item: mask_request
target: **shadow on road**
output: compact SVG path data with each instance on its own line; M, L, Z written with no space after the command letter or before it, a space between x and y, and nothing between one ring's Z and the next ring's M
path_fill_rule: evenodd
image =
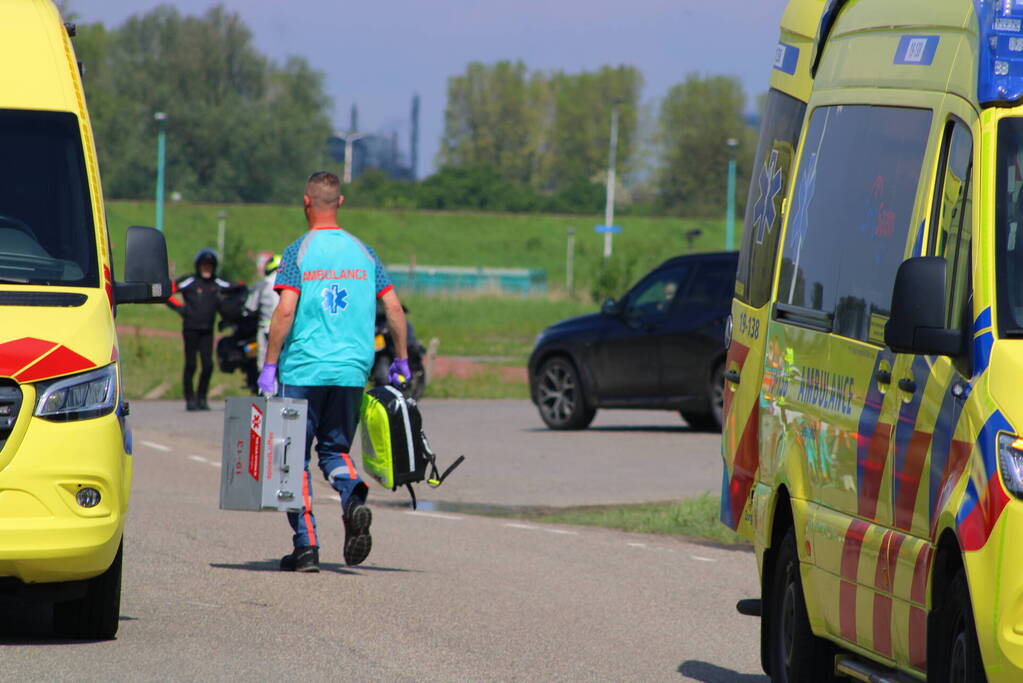
M5 599L0 602L0 646L12 645L37 646L92 643L105 641L68 639L54 634L52 605L47 603L27 602L10 599Z
M769 683L768 677L764 675L752 674L742 674L711 663L695 660L689 660L678 666L678 672L688 678L706 683Z
M586 429L587 432L628 433L680 433L699 434L704 433L682 425L678 426L658 425L606 425L604 426L592 426ZM543 427L532 427L521 430L526 432L537 433L544 432L553 433L556 431ZM571 431L566 431L565 434L571 434Z
M268 560L254 560L243 563L212 563L208 566L213 568L239 570L258 572L273 572L277 573L281 571L279 567L280 559L270 559ZM340 574L357 575L363 572L414 572L414 570L399 568L368 566L360 566L356 568L352 568L340 563L320 562L320 572L331 572Z

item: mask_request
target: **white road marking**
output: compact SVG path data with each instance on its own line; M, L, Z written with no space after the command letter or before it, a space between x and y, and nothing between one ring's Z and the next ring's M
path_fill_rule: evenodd
M208 461L204 458L200 456L194 455L190 455L187 457L191 460L202 463L207 463Z
M213 467L218 468L222 467L221 466L221 462L219 461L210 461L207 463Z
M559 529L544 529L542 530L552 534L571 535L578 535L578 532L574 531Z
M704 556L690 555L690 559L703 562L717 562L717 560L712 558L702 557Z
M142 440L140 443L150 448L164 452L170 452L172 449L166 446L152 441Z
M462 517L429 512L411 511L406 511L404 514L416 516L448 520L458 521L462 520Z
M646 543L630 542L626 544L631 547L644 548L646 547Z
M213 608L217 608L220 606L215 604L197 601L187 601L186 605L187 604L196 606Z
M504 523L503 526L511 528L525 529L530 530L534 530L538 529L538 527L526 524L512 523Z

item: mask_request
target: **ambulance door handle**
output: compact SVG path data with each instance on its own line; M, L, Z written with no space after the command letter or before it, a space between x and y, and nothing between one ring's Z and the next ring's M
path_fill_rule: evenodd
M890 372L883 369L881 369L876 372L875 377L878 384L890 385L892 377Z
M724 373L724 378L728 381L735 384L740 384L740 373L733 369L734 370L729 370Z
M898 383L899 388L904 391L908 393L915 393L917 386L915 381L909 378L901 378Z

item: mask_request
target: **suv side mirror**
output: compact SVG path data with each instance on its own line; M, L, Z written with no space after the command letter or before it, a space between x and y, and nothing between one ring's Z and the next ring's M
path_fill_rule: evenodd
M885 327L885 343L896 352L929 355L959 356L964 348L962 332L957 329L948 329L944 326L947 307L946 294L946 260L941 257L914 257L903 262L897 272L892 300L891 316Z
M164 303L172 292L168 269L166 240L162 233L151 227L131 226L127 230L125 256L125 282L117 282L114 287L115 303Z
M618 316L622 314L623 304L610 297L605 299L601 307L601 314L612 316Z

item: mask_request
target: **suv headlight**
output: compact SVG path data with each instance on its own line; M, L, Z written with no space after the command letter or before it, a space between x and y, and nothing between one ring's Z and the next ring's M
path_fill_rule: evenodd
M1023 439L1011 434L999 433L998 439L999 465L1003 481L1007 489L1019 498L1023 498Z
M117 383L116 364L111 364L100 369L44 382L37 383L37 400L34 415L48 420L62 422L94 418L109 414L115 408L117 393Z

